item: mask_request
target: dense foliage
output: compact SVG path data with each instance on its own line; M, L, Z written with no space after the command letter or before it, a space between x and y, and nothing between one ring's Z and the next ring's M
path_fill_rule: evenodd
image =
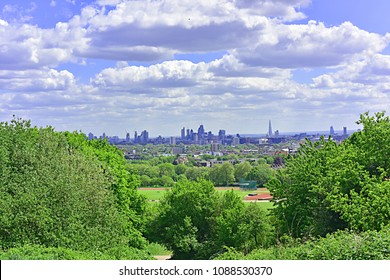
M298 240L292 240L287 244L274 246L264 249L257 249L246 255L232 248L225 253L220 255L215 259L226 260L259 260L263 259L272 260L386 260L390 259L390 228L386 227L379 231L369 231L358 233L349 230L339 231L321 238L302 243Z
M175 185L165 196L153 221L150 228L149 238L166 246L173 251L173 257L177 259L207 259L224 251L226 246L233 247L248 252L255 248L268 245L272 230L266 213L254 203L246 207L240 197L230 191L219 195L212 184L206 181L194 182L184 180Z
M147 160L134 160L128 168L134 173L139 175L141 187L172 187L179 181L185 179L192 181L209 180L216 186L231 186L243 179L256 181L259 187L263 187L269 180L276 175L270 164L266 164L266 159L262 158L256 161L250 162L245 160L241 162L237 162L223 161L217 163L210 167L196 166L193 162L189 161L186 163L177 163L176 157L160 157ZM216 160L213 156L205 154L201 157Z
M102 141L89 142L79 133L57 133L51 127L43 128L31 127L29 122L15 119L8 123L0 123L0 243L3 250L35 244L47 247L60 247L79 251L108 253L115 257L122 258L127 248L142 248L145 244L145 240L138 228L142 223L143 199L136 193L137 180L127 172L122 157L116 149Z
M350 137L339 145L330 138L313 143L309 141L302 145L297 156L288 161L285 169L280 171L277 175L268 185L276 201L276 207L274 211L279 236L286 234L296 237L324 236L339 229L370 230L379 230L390 223L390 165L389 161L390 139L390 118L379 112L371 118L367 113L362 115L358 123L363 124L363 129Z

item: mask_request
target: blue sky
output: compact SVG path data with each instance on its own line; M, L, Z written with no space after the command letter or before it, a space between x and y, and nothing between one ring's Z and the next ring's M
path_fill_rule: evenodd
M322 0L198 0L134 0L100 0L96 1L58 0L0 0L0 121L9 121L13 115L31 120L38 126L52 125L58 130L81 130L86 133L117 135L124 137L125 133L147 129L151 136L179 135L182 127L195 129L202 123L207 131L217 133L220 128L230 133L267 133L268 120L272 120L273 127L281 132L298 131L328 130L331 125L338 131L345 125L351 130L358 128L355 123L360 113L388 110L390 102L390 1L380 0L365 1L361 0L328 1Z

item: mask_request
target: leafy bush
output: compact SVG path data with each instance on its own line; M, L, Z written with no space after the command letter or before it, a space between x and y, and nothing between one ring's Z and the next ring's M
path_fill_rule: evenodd
M0 259L3 260L107 260L122 259L142 260L153 259L149 254L144 251L129 248L121 251L121 253L111 251L106 253L96 252L76 251L71 249L60 247L56 248L52 247L45 247L41 245L23 245L25 246L12 248L6 251L0 252ZM110 255L110 253L114 253L114 255Z
M194 182L188 181L180 181L169 191L161 202L159 210L151 221L150 226L149 238L153 241L163 244L173 252L173 259L208 259L217 254L224 251L226 246L235 248L240 251L247 252L255 248L268 245L272 236L272 227L264 210L254 204L246 207L239 196L232 191L225 192L221 197L217 192L212 184L207 181Z
M360 116L358 123L364 126L361 131L353 134L350 138L339 144L329 138L313 143L308 140L301 147L297 155L287 161L285 169L278 172L276 177L267 184L276 202L276 206L273 210L277 224L277 231L279 235L287 234L296 237L307 238L321 236L346 228L357 230L379 230L390 223L390 202L389 198L390 158L390 117L384 117L384 113L378 113L372 118L367 113Z
M246 255L238 251L233 248L229 248L226 253L220 255L215 259L224 260L244 260L242 259L255 260L265 259L270 260L302 260L381 260L390 259L390 227L386 227L379 231L367 231L359 234L350 230L341 231L301 244L301 241L292 239L284 245L279 245L263 249L257 249Z
M111 248L143 247L146 242L138 228L142 225L142 212L145 203L137 193L136 187L138 183L126 170L122 154L115 148L102 141L88 141L79 133L57 133L52 127L42 128L31 127L30 122L21 120L12 120L10 124L0 122L0 194L0 244L4 250L14 247L20 247L27 244L66 248L78 251L110 252L113 257L121 257L122 250L115 250Z

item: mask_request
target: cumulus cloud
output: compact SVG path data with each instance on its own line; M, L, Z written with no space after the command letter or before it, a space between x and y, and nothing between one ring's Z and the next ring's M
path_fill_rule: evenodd
M246 46L251 42L254 36L267 25L269 21L268 17L278 18L277 23L289 19L299 19L304 16L296 11L296 7L307 4L307 1L295 1L291 2L279 1L226 1L209 0L197 1L184 0L160 1L123 1L116 4L115 8L107 12L105 8L95 9L93 14L86 23L87 31L86 35L89 40L89 48L85 49L82 55L99 58L115 57L128 60L154 60L172 58L174 53L187 52L202 52L223 50ZM104 4L106 0L98 3Z
M189 61L165 61L165 62L147 67L141 66L132 66L117 68L108 68L99 73L93 81L94 85L105 88L127 88L130 92L132 88L151 88L184 87L194 86L199 80L207 80L208 76L205 63L195 64Z
M67 90L75 87L76 83L74 75L67 70L59 71L52 69L47 70L32 70L20 71L0 70L0 89L7 90L11 90L17 92L26 91L31 92L42 91L63 90Z
M249 65L256 66L287 68L312 67L323 67L338 66L347 62L359 55L360 56L369 55L383 50L389 42L390 36L382 36L359 29L350 22L346 22L338 26L328 28L322 23L311 21L306 25L283 25L279 24L269 25L253 43L253 46L242 48L235 50L235 54L239 60Z
M0 22L0 116L11 113L53 124L59 129L80 129L92 131L98 127L109 133L115 133L115 129L131 126L143 129L153 128L155 134L165 130L176 131L179 122L186 126L214 120L215 130L218 123L228 124L233 133L246 128L246 132L265 132L270 115L285 120L285 127L302 125L302 119L309 119L313 128L325 119L338 121L342 118L354 123L357 113L388 106L390 87L390 57L380 53L389 43L390 35L383 36L365 31L348 22L330 28L322 23L311 21L306 24L291 24L291 21L306 18L301 9L311 3L307 0L217 0L128 1L120 0L100 0L84 8L67 22L59 22L51 29L25 23L16 24L3 17ZM314 78L310 85L294 81L293 70L302 67L310 69L320 67L325 73ZM187 60L174 60L175 55L207 57L209 51L220 52L221 56L195 63ZM69 64L85 62L83 70L64 70ZM85 69L82 82L77 75ZM260 121L265 121L262 131Z
M84 44L80 30L73 29L71 30L67 29L66 24L59 23L55 29L41 29L35 26L25 24L20 26L3 24L0 24L0 69L7 69L19 70L32 69L36 69L44 67L53 67L57 66L61 63L72 61L74 59L73 52L77 51Z

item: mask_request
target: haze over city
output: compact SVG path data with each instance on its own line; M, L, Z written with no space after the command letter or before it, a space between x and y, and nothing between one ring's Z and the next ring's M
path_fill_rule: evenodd
M360 128L355 124L361 113L388 110L390 102L390 34L389 1L270 0L220 0L194 1L186 0L128 1L112 0L84 1L68 0L64 1L46 0L35 1L5 0L0 5L0 121L9 121L14 116L29 119L37 126L53 125L57 130L79 130L88 133L124 136L128 132L147 130L153 135L179 135L181 127L196 128L203 123L206 130L216 132L223 128L227 133L266 134L269 120L279 132L328 130L331 125L336 130Z

